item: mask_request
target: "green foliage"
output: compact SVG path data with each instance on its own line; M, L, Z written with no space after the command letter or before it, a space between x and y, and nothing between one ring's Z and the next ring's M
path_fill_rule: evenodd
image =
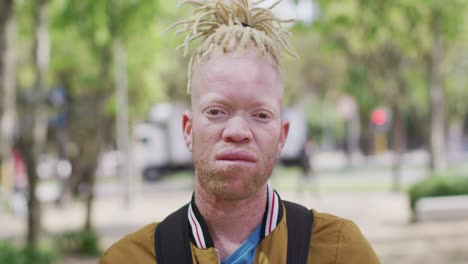
M351 67L348 72L348 78L344 88L345 91L356 98L359 109L362 115L369 116L371 112L378 104L378 100L373 90L371 89L369 81L369 72L360 64L357 63Z
M342 120L339 115L334 104L329 102L328 100L314 100L312 99L307 102L306 111L307 118L308 138L312 138L315 142L319 142L323 140L323 138L327 136L339 141L344 139L344 127L342 124Z
M466 72L468 16L468 1L410 0L395 1L377 0L350 0L338 1L316 0L321 12L313 28L324 38L335 47L335 53L341 53L347 60L347 78L343 86L344 92L355 97L359 108L361 120L367 119L372 109L377 105L387 105L394 109L399 109L403 119L413 118L418 128L430 123L431 103L430 83L434 76L441 76L447 99L446 105L450 122L461 122L467 113L466 100L468 94ZM433 60L436 40L440 38L443 45L441 61ZM422 138L429 139L424 134ZM437 73L430 69L436 69Z
M450 195L468 195L468 176L438 175L434 175L416 183L411 186L408 192L409 197L410 205L413 211L415 209L415 205L418 200L424 197L451 196Z
M0 241L0 263L17 264L28 264L32 263L37 264L48 264L53 263L57 258L57 253L51 251L43 250L33 251L29 249L25 248L21 248L16 246L9 242L5 241Z
M172 9L167 10L167 4L155 0L109 1L111 0L97 1L85 0L81 1L57 0L50 2L50 10L52 51L51 74L56 76L64 73L69 76L68 85L75 96L87 96L98 91L107 94L106 105L103 110L108 117L115 114L114 100L111 95L114 87L114 69L113 52L114 44L118 41L123 45L125 52L131 118L140 117L148 110L153 103L164 100L167 90L161 77L162 69L173 64L170 58L163 57L176 45L162 47L163 40L162 31L172 20L166 21L167 17L162 18L164 12L171 12L175 7L174 3ZM173 39L168 39L165 44L169 43Z
M98 256L102 253L99 247L99 238L97 234L93 231L89 231L83 230L85 231L78 231L68 232L58 237L58 242L60 250L64 253L68 253L90 256Z
M442 31L445 47L450 56L444 59L442 67L446 78L444 83L447 93L447 109L450 115L462 119L468 111L466 101L468 97L467 86L468 31L467 0L446 1L434 0L405 0L397 1L375 0L347 0L339 1L317 0L318 16L312 24L299 22L292 26L294 47L299 55L299 59L285 58L286 105L293 104L313 98L317 100L313 113L321 113L325 104L333 108L337 98L344 93L355 97L362 120L367 119L373 108L378 105L389 105L390 99L399 103L406 118L415 116L422 120L429 115L427 63L432 46L432 34L435 29ZM51 61L48 73L48 86L57 85L61 80L60 76L67 76L67 86L76 104L81 104L80 99L105 94L104 106L100 108L111 120L117 107L113 94L114 83L113 44L117 39L126 49L130 119L142 119L153 104L162 101L187 98L185 93L187 61L174 48L183 41L183 36L174 36L173 32L163 35L164 28L183 17L187 10L172 1L144 0L79 0L49 0L48 5L49 26L51 45ZM35 1L19 0L15 12L18 24L17 51L18 63L17 72L18 85L21 89L32 88L35 78L32 49L34 38L34 13ZM318 137L326 130L340 136L342 120L333 116L328 124L317 114L310 117L309 126L312 135ZM395 95L396 87L400 78L408 89L402 89L400 94Z

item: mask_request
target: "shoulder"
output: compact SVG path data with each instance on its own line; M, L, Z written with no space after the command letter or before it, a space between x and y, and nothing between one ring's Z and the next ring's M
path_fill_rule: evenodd
M144 227L137 231L126 236L109 247L102 256L99 263L104 264L113 263L111 264L124 263L155 263L154 240L154 232L158 223L153 223Z
M311 244L311 251L315 253L311 254L323 257L320 262L326 262L323 260L328 260L334 263L379 263L379 261L367 239L364 237L359 228L353 221L335 216L330 214L322 213L312 210L314 217L313 222Z
M311 210L313 214L313 233L322 235L322 233L330 234L331 233L339 233L343 228L347 229L349 225L350 227L354 226L354 223L352 221L330 214L326 213L322 213L315 210Z

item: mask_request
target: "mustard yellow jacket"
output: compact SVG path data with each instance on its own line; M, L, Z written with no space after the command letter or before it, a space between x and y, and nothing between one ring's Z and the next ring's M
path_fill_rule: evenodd
M328 214L322 213L312 210L314 218L308 259L308 263L318 264L331 263L367 264L380 263L376 255L368 242L362 234L357 226L351 221ZM104 264L126 264L130 263L147 264L156 264L154 246L154 236L157 223L153 223L148 225L136 232L125 237L110 247L102 256L99 263ZM262 240L256 249L255 263L275 264L286 263L287 245L287 218L285 214L279 221L275 229ZM208 264L215 263L219 263L218 256L215 248L211 247L204 249L197 247L192 240L191 245L193 263Z

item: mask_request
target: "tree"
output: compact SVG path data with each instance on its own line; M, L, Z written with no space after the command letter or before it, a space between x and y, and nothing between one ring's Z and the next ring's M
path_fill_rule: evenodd
M7 167L2 164L9 164L10 156L12 149L16 116L16 72L15 49L16 25L14 11L14 0L1 0L0 3L0 99L1 97L0 106L0 183L2 183L2 177L7 177L7 172L2 170Z
M409 103L405 100L408 88L405 72L408 66L410 58L405 41L400 38L409 27L404 13L398 5L389 3L385 1L363 1L355 0L339 4L326 1L319 1L323 13L318 23L319 28L334 42L337 47L345 53L348 60L349 79L345 88L347 92L356 97L358 102L361 115L361 125L364 133L368 134L367 128L371 111L378 105L385 105L390 108L393 119L392 133L394 154L393 171L394 177L394 191L399 189L402 154L405 149L404 122L404 112L403 107Z
M370 85L369 92L375 94L380 103L388 105L392 112L393 120L392 134L395 156L393 165L394 177L394 187L398 186L399 173L401 166L401 154L405 148L405 116L411 113L408 109L415 109L415 101L412 95L424 96L425 93L429 95L428 112L425 116L425 121L419 125L430 124L428 130L430 134L428 146L431 159L430 167L437 171L442 169L444 164L445 142L444 128L445 122L445 92L443 88L445 81L443 66L447 61L446 51L452 49L458 34L461 29L463 15L466 11L466 1L455 1L444 3L437 1L401 1L395 2L359 0L350 0L338 3L326 1L319 1L322 14L318 23L324 34L329 36L339 48L347 53L350 63L350 72L357 65L362 65ZM420 82L426 83L426 92L419 92L409 91L421 88Z
M35 80L33 95L33 99L30 105L22 114L22 119L27 121L22 124L18 141L18 148L24 156L28 178L28 220L27 245L31 250L36 250L38 241L41 224L40 203L36 195L36 191L38 180L37 168L38 158L43 151L46 143L47 121L47 111L45 103L46 83L46 76L49 63L49 56L50 52L49 47L48 14L48 5L47 0L37 0L34 5L34 22L35 27L34 50Z
M80 129L71 129L71 139L78 150L71 156L74 169L73 183L81 182L87 188L80 188L88 191L84 193L87 207L85 229L92 229L91 220L92 205L94 196L93 192L98 155L106 145L115 145L115 134L113 130L116 120L115 115L122 107L113 95L113 86L125 87L129 81L130 95L135 94L136 88L147 88L141 85L145 69L141 62L152 58L146 54L137 57L127 54L127 46L132 46L141 35L147 34L148 28L152 28L157 11L156 1L130 1L67 1L61 10L58 10L55 22L58 32L68 31L77 32L73 37L85 47L84 51L91 58L89 63L96 67L97 74L79 68L78 64L68 65L60 70L73 71L79 71L89 76L68 74L75 79L70 82L73 90L73 126ZM123 126L119 126L118 133L123 132L123 138L128 138L128 119L124 118ZM140 46L135 49L141 49L141 44L152 40L152 35L148 34L144 40L137 42ZM119 89L119 95L127 96L125 89ZM128 64L117 59L127 57ZM57 42L63 41L62 36L57 34ZM148 95L143 93L141 98L149 99ZM127 73L134 71L137 76L129 74L127 79ZM84 119L80 117L85 114L90 118ZM136 65L137 69L132 68L128 65ZM113 74L112 67L118 69ZM135 104L134 109L141 104ZM94 110L90 115L90 109Z
M463 20L466 13L467 1L454 1L447 4L436 1L430 1L428 6L426 26L430 41L429 49L426 52L426 67L429 88L431 97L430 103L431 107L431 123L430 146L430 166L433 171L438 172L446 168L446 159L445 155L446 149L446 136L445 132L446 118L446 91L444 86L446 75L443 66L447 59L447 54L453 49L459 34L463 32Z

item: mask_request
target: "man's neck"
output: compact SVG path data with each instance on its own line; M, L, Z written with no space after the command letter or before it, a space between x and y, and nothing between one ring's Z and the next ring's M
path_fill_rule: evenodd
M266 193L266 184L256 193L250 197L245 199L232 201L220 199L205 190L198 184L196 184L195 193L195 202L209 230L215 246L219 253L221 260L223 260L237 249L249 236L261 222L264 214L267 196Z

